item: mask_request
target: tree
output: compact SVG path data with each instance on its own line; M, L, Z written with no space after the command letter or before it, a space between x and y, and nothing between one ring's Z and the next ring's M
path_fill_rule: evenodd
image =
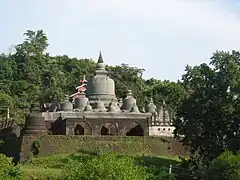
M7 107L11 108L14 106L14 102L15 103L13 98L7 94L3 93L0 93L0 108L3 107Z
M21 56L36 56L41 55L44 53L48 46L48 39L46 35L43 31L44 30L31 31L33 30L26 30L28 31L24 33L25 38L24 42L15 46L16 55ZM24 59L19 59L19 61L23 60Z
M26 37L23 43L19 44L15 46L15 54L12 55L14 59L17 63L18 64L18 68L15 75L16 80L23 79L35 84L40 83L40 78L39 74L41 73L41 68L45 68L46 64L44 53L48 46L48 39L45 33L41 30L33 31L29 30L23 35Z
M240 98L239 94L240 90L240 53L235 51L230 52L216 52L211 59L212 60L210 64L201 64L198 66L193 67L187 66L186 70L186 74L183 75L183 84L188 91L188 95L183 101L182 106L178 109L174 125L176 126L175 135L179 137L179 135L184 135L183 143L188 146L191 153L191 160L196 166L202 162L206 164L218 156L227 149L235 153L240 150L239 121L240 123Z
M223 153L211 162L208 168L207 168L205 177L209 179L210 180L216 180L214 179L223 180L239 180L240 178L240 154L238 154L236 155L231 152L227 151Z
M145 87L144 95L148 97L148 98L152 97L154 101L157 106L162 106L164 100L166 103L172 111L178 110L176 109L179 108L182 102L186 95L186 91L182 84L180 82L174 83L176 82L162 81L151 79L145 82L147 85L146 89Z
M3 93L0 93L0 110L1 114L3 117L7 117L7 108L11 108L13 107L15 102L13 98L7 94Z
M14 61L13 61L9 55L1 54L0 55L0 91L5 93L9 93L11 90L13 84L14 76L14 70L16 69L16 65Z
M15 95L18 100L18 104L22 107L29 106L29 104L36 102L40 93L41 87L40 89L41 83L41 77L42 69L45 69L47 66L46 61L47 57L44 53L48 45L47 41L47 37L42 30L34 31L29 30L23 35L26 37L23 43L19 44L15 46L15 53L10 56L14 61L16 63L17 67L14 72L14 82L12 88L12 94Z
M107 66L107 70L109 71L109 76L115 80L116 92L117 97L119 98L123 98L125 97L128 90L132 90L133 94L133 95L137 100L139 107L143 107L145 103L144 91L145 87L144 81L142 77L142 73L144 72L144 69L142 69L135 67L131 67L125 64L120 65L122 66Z

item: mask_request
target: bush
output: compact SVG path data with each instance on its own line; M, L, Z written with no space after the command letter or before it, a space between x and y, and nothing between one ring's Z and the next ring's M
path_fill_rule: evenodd
M74 160L70 161L63 173L63 175L62 179L67 180L73 180L77 179L82 180L137 180L143 180L148 179L148 174L147 176L146 168L136 165L134 159L133 159L129 157L122 157L115 155L101 155L87 160L82 159Z
M35 142L34 140L31 146L31 149L33 156L37 156L39 154L40 148L40 139L36 139Z
M0 180L20 180L24 179L23 176L23 172L19 165L15 166L14 165L12 161L12 158L9 158L4 155L5 154L0 154Z
M208 170L208 177L209 179L226 180L240 180L240 154L235 155L231 152L228 151L222 154L213 161L212 162L209 167Z
M147 170L147 171L149 175L148 180L176 180L176 176L175 173L173 173L169 174L169 169L166 167L156 168L158 167L149 167Z

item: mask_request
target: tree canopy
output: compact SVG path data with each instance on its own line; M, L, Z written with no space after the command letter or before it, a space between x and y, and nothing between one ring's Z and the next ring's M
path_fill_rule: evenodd
M205 164L219 156L223 151L229 150L235 153L239 153L240 147L240 121L239 117L240 109L240 98L239 94L240 90L240 53L235 51L229 52L224 52L220 51L213 54L210 64L202 64L193 67L187 66L186 72L183 76L183 84L188 93L186 98L183 101L181 106L177 110L176 120L174 122L176 135L184 135L183 143L189 147L191 154L191 159L194 166L198 166L201 162Z

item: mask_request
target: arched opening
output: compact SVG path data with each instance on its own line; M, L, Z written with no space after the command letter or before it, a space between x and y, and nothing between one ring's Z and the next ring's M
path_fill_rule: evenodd
M117 130L116 126L112 123L107 123L103 124L103 125L101 129L101 135L113 136L117 135Z
M77 135L84 135L84 128L80 125L78 123L74 129L74 134Z
M50 130L52 135L65 135L66 133L66 120L61 118L60 116L57 120L50 124L51 128L50 126Z
M130 129L126 134L128 136L144 136L144 131L140 124L134 123L136 125Z
M101 135L110 135L110 133L108 129L109 128L107 128L104 126L102 126L101 131Z
M74 134L77 135L91 135L92 133L91 128L89 124L83 121L79 123L75 126L74 130Z

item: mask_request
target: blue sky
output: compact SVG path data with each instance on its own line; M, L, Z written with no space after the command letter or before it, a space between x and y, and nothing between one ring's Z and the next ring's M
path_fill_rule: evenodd
M66 54L72 57L97 59L99 51L102 51L104 60L107 64L116 65L124 63L141 68L145 68L144 78L148 78L152 77L163 80L167 79L175 81L181 77L187 64L192 65L196 65L205 62L209 62L209 59L216 50L239 50L240 44L240 5L239 1L221 0L130 0L32 0L7 0L0 3L0 20L1 24L0 37L0 52L8 52L11 46L23 41L23 33L30 28L32 30L43 29L48 36L49 44L48 52L53 55L60 54Z

